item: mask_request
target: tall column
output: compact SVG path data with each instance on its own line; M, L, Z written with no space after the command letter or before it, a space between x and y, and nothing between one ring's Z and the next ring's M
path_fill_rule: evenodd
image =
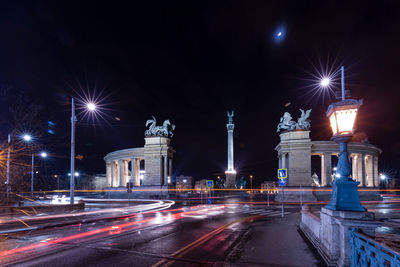
M366 177L366 166L365 162L366 158L365 154L361 154L361 169L363 185L366 186L368 186L368 183Z
M132 183L136 186L137 186L136 183L136 159L134 158L132 158L130 162L131 162L131 174L130 181L128 181Z
M113 187L113 183L115 178L113 177L115 177L114 172L114 168L115 170L114 166L114 162L112 159L110 166L111 166L111 170L110 183L110 187Z
M323 154L320 155L321 161L321 186L326 186L327 184L326 165L325 167L325 155Z
M380 183L380 180L378 172L378 157L376 156L372 157L374 158L373 163L374 168L374 172L375 186L378 187Z
M226 175L226 188L235 188L236 182L236 172L234 166L234 157L233 136L234 126L233 121L234 111L230 112L232 113L227 113L229 120L228 119L228 124L226 124L228 134L228 138L227 155L227 169L225 173Z
M118 165L119 175L119 179L118 186L122 186L123 180L123 164L121 159L119 160L118 161Z

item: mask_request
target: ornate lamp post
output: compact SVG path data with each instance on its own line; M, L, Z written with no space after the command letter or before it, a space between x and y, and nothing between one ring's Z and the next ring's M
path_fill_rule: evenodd
M331 139L340 144L339 160L338 161L336 178L332 184L332 193L330 203L325 207L332 210L355 211L367 211L360 203L357 188L359 182L354 181L350 176L352 172L347 149L347 144L351 139L354 129L354 125L359 107L362 105L362 100L346 99L344 93L344 67L341 68L342 78L342 100L331 104L328 108L326 114L330 121L333 134Z

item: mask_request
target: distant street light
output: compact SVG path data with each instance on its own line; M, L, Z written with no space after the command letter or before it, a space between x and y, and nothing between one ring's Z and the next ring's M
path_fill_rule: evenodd
M32 140L32 136L28 134L24 134L23 136L23 140L27 142L30 142Z
M353 135L354 129L354 125L359 107L362 105L362 100L345 99L344 80L344 67L342 66L340 70L342 74L342 100L331 104L328 108L326 115L329 118L333 134L332 138L335 142L340 144L340 150L337 168L336 177L332 184L332 192L330 201L326 208L333 210L358 211L365 211L366 209L361 205L358 194L357 187L360 183L354 181L350 176L352 172L349 160L349 154L347 150L347 144Z
M251 186L251 190L253 188L252 185L253 175L250 175Z
M45 158L49 155L45 152L41 152L40 155L42 158Z
M35 156L33 152L31 155L31 197L33 197L34 187L34 158ZM24 134L22 137L23 140L28 143L32 141L32 136L29 134Z

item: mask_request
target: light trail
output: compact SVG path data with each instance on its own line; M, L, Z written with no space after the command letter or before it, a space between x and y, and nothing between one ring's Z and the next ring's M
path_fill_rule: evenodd
M29 256L35 257L40 256L47 252L52 251L63 245L75 245L75 243L67 243L73 241L81 243L101 237L117 235L137 229L140 227L144 227L148 224L156 223L157 218L152 217L136 221L113 225L77 234L67 236L51 240L47 239L43 241L34 243L26 246L3 251L0 252L0 262L7 264L14 263L19 260L14 258L17 256L22 256L22 253L27 253L32 252ZM195 207L183 212L182 208L162 211L162 212L181 211L177 213L165 215L160 217L162 221L158 224L160 225L164 222L168 223L185 218L184 215L198 213L199 209ZM212 210L219 210L224 208L225 205L204 208L204 206L199 206L200 211L206 212ZM41 249L44 248L49 250L40 252L36 249ZM150 211L154 213L155 211Z

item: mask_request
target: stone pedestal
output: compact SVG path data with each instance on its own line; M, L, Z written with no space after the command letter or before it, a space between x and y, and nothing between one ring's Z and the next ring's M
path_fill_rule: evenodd
M347 211L338 211L322 208L320 215L321 220L320 241L320 248L319 250L329 265L344 266L350 266L351 249L349 239L350 232L352 228L357 228L363 232L363 233L372 237L375 235L375 228L383 224L374 220L374 213L369 212Z
M167 160L171 159L174 151L170 146L170 139L165 137L146 137L145 140L144 152L145 168L145 176L143 180L143 186L153 186L158 185L158 186L167 184L167 178L168 174L167 169L168 164L166 164Z
M314 188L310 187L285 187L283 193L281 189L279 189L278 193L275 198L275 201L280 202L296 202L296 203L301 201L304 202L316 202L317 198L312 190Z
M280 139L281 141L275 149L278 151L278 155L280 164L279 168L286 168L288 171L288 186L310 185L312 184L311 173L311 141L309 135L310 131L306 130L296 130L292 131L287 131L280 134Z
M225 188L232 189L236 188L236 173L226 173L226 177Z

